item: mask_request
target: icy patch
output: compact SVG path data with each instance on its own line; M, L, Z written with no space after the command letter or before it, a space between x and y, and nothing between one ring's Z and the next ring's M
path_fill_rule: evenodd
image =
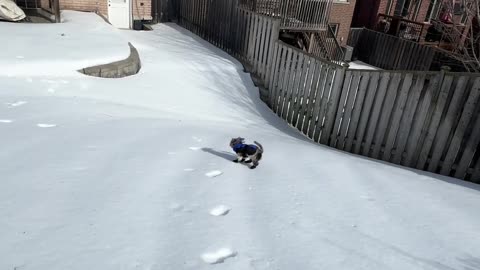
M58 126L55 124L46 124L40 123L36 125L41 128L50 128Z
M191 168L185 168L184 171L189 172L195 171L195 169Z
M0 123L12 123L13 121L14 120L4 119L0 119Z
M207 263L212 264L223 263L226 259L237 256L237 253L228 248L222 248L215 252L211 253L206 253L201 256L202 260Z
M190 150L197 151L201 149L201 147L189 147Z
M208 171L205 175L208 177L212 177L210 178L216 177L222 174L223 174L223 172L218 170L214 170L209 172Z
M220 205L210 210L210 214L213 216L224 216L228 214L230 211L232 209L227 206L223 205Z
M28 103L29 102L23 101L18 101L13 103L9 103L7 104L11 107L16 107L21 106Z

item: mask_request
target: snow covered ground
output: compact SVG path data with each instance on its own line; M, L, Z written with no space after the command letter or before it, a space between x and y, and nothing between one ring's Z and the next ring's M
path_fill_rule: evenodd
M102 18L88 13L69 11L63 11L65 24L25 24L1 22L0 33L1 40L0 61L0 76L63 76L67 74L71 76L78 75L75 71L82 68L117 61L128 57L130 51L127 42L117 29L104 22Z
M356 69L367 70L381 70L380 68L370 65L367 64L361 61L357 60L348 63L349 67L349 69L353 69L358 70Z
M0 23L0 36L10 41L0 45L0 139L0 269L36 270L135 269L149 270L208 269L341 269L350 270L395 269L480 270L480 187L462 181L398 167L343 153L310 142L275 116L258 98L258 91L238 62L223 52L175 25L159 25L151 32L116 31L91 15L68 12L66 24L45 26L15 25L18 31L7 31L13 25ZM126 41L130 41L138 48L143 64L141 74L121 79L101 79L75 74L78 65L86 56L92 62L116 58L127 50ZM22 47L33 47L40 42L47 52L51 46L56 49L55 61L48 61L40 74L32 72L8 74L9 70L21 69L16 64L7 68L3 64ZM254 170L232 162L233 156L228 147L230 138L239 136L261 142L266 150L260 166ZM83 38L62 47L60 30L75 35L87 18L92 22L104 38L96 39ZM25 54L22 63L26 67L46 64L47 55ZM89 44L102 44L101 51L93 53Z

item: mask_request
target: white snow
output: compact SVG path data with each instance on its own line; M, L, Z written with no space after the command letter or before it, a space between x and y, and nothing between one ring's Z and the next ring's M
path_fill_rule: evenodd
M212 253L206 253L201 256L204 261L205 262L211 264L223 263L227 258L234 257L236 256L236 252L235 252L228 248L222 248Z
M25 101L19 101L11 103L6 103L11 107L16 107L21 106L25 104L27 104L27 102Z
M57 24L25 24L0 22L0 36L5 42L0 53L0 75L20 76L62 76L68 73L71 76L81 77L75 70L87 67L117 61L128 57L129 53L128 40L124 39L119 30L104 22L102 18L92 13L63 10L61 15L67 23Z
M41 123L37 124L38 127L43 128L47 128L56 127L56 124L48 124Z
M14 120L6 119L0 119L0 123L12 123L13 121Z
M349 69L360 70L381 70L380 68L370 65L358 60L347 63L350 66L348 67Z
M71 270L189 269L204 270L214 268L232 270L258 269L413 270L449 270L480 269L480 214L480 189L478 185L347 154L310 142L276 116L258 99L258 91L239 63L225 53L181 28L172 24L158 25L148 32L118 31L88 13L67 12L67 23L55 25L31 25L0 23L0 37L10 42L0 42L0 118L15 119L15 124L0 124L0 269ZM91 63L115 59L127 52L127 41L136 46L143 60L142 74L122 79L103 79L84 76L74 72L85 61ZM261 142L267 151L256 170L231 162L236 157L228 145L231 138L240 136ZM208 213L218 202L235 210L222 218L212 218ZM220 181L206 181L204 172L221 171ZM17 66L4 66L18 55L25 55ZM58 125L48 130L36 127L37 123ZM8 78L9 67L15 70L27 69ZM20 108L8 105L19 101L29 102ZM191 151L189 146L202 147L202 151ZM54 96L45 90L55 87ZM37 71L27 67L43 67Z
M230 211L231 210L230 207L223 205L219 205L210 210L210 214L213 216L222 216L227 215Z
M212 177L211 178L219 176L222 174L223 174L223 172L218 170L214 170L209 172L208 171L205 175L208 177Z

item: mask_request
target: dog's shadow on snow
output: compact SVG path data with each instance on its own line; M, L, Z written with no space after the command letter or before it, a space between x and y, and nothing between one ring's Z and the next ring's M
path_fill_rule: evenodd
M234 161L232 160L236 159L236 155L233 154L225 151L218 151L211 148L201 148L202 151L206 152L221 158L225 159L229 161Z

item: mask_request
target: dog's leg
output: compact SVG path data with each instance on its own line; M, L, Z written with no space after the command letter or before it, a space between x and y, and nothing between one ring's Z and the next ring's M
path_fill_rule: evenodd
M237 159L236 159L232 161L236 163L243 162L244 161L244 157L241 155L237 154Z

